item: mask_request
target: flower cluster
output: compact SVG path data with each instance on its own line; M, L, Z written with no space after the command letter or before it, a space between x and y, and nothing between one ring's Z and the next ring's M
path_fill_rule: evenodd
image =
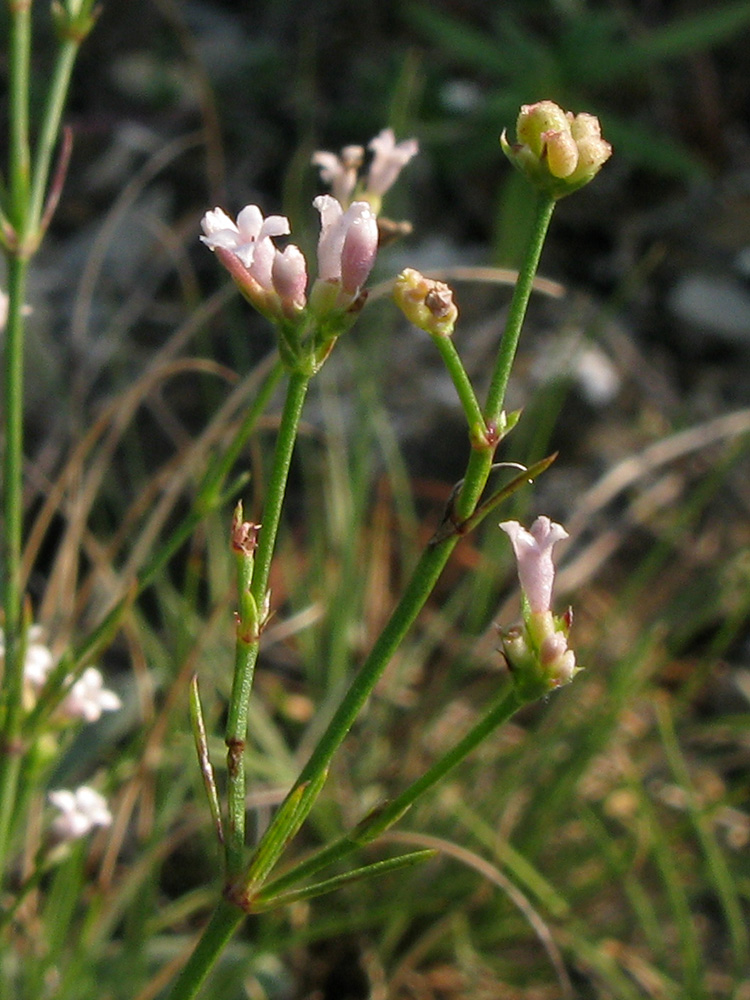
M245 206L234 221L220 207L207 212L202 219L202 242L215 252L242 292L255 308L274 322L281 334L280 345L284 359L293 367L300 362L302 339L311 326L316 329L308 354L316 365L321 364L336 337L351 324L364 303L363 287L374 264L379 240L377 213L384 193L394 182L403 166L418 152L415 139L396 144L392 131L387 128L369 144L373 157L364 182L358 186L358 173L366 155L362 146L345 147L340 156L320 151L314 154L312 162L320 167L323 180L331 185L333 194L316 196L313 204L320 214L321 227L317 250L318 275L307 298L308 268L304 253L293 243L280 250L273 240L290 234L290 222L285 216L264 216L257 205Z
M48 796L51 803L59 810L59 814L53 821L51 826L52 834L57 841L70 841L84 836L97 827L106 827L111 825L112 817L105 798L88 786L84 785L73 791L62 789L50 792Z
M372 153L372 159L364 176L360 180L360 171L365 159L365 149L361 146L348 146L343 148L339 155L325 151L316 151L312 157L312 163L320 168L320 179L330 187L333 196L345 209L355 200L367 201L377 216L379 212L383 196L394 184L403 168L418 152L418 142L414 138L397 143L392 129L386 128L370 141L368 148Z
M54 840L67 841L86 835L96 826L108 826L112 820L106 801L100 794L87 786L82 786L75 791L61 790L49 792L49 800L61 812L53 821L51 829ZM104 712L116 711L123 705L117 694L105 687L101 672L95 667L88 667L72 685L54 714L54 721L60 728L80 720L90 723L96 722ZM23 669L24 695L27 707L32 707L56 665L55 657L43 640L43 629L38 625L32 625L27 632ZM4 633L0 628L0 663L4 660L5 650ZM40 741L40 746L54 746L54 740L47 733ZM64 682L69 686L71 677Z
M88 722L96 722L104 712L115 711L123 705L117 694L105 687L101 672L95 667L88 667L73 684L58 709L58 718L64 721L82 720ZM23 671L24 681L29 699L34 699L41 691L55 665L55 660L49 648L41 641L42 629L37 625L32 625L28 631ZM4 636L0 629L0 660L4 655Z
M275 246L273 239L290 233L289 219L280 215L264 218L258 206L249 205L240 212L235 223L220 207L207 212L202 221L203 235L200 239L217 254L247 299L263 314L276 321L303 321L307 303L307 263L303 253L296 245L290 244L282 251ZM368 203L355 201L345 212L338 201L329 196L319 196L314 203L321 216L321 231L318 244L318 278L312 292L310 305L312 312L345 312L357 304L364 284L374 263L378 241L377 220ZM326 295L320 293L321 284Z
M516 125L516 143L510 145L504 131L501 137L502 148L512 163L537 186L555 198L559 198L576 190L593 179L612 153L611 145L602 138L600 123L596 117L588 113L574 114L563 110L551 101L542 101L535 104L522 106Z
M554 616L551 610L552 591L555 572L552 555L555 544L569 536L564 528L547 517L541 516L536 519L528 531L516 521L501 522L500 526L509 536L514 550L523 597L523 624L500 630L500 634L504 653L511 669L517 689L526 696L534 697L569 682L578 670L574 653L567 644L572 617L570 609L561 616Z

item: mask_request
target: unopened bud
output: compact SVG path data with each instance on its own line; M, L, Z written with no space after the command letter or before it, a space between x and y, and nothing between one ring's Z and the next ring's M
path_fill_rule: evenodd
M517 143L512 144L507 141L505 131L501 137L501 145L507 157L535 185L556 199L572 192L592 180L612 153L611 145L602 138L599 120L588 112L577 115L564 111L551 101L542 101L535 104L522 106L516 126Z
M243 520L243 512L242 503L238 502L235 508L232 524L231 535L231 544L234 552L242 556L252 557L257 546L259 531L262 525Z
M410 322L434 336L451 337L459 312L453 300L453 292L447 284L425 277L416 269L408 268L401 272L396 280L393 293L394 301Z

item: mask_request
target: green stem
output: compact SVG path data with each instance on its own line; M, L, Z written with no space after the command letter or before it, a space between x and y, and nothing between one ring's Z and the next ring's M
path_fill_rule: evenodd
M471 437L481 439L486 429L484 415L475 394L474 389L454 344L452 337L434 335L432 339L440 352L441 356L455 387L469 426Z
M10 122L9 186L11 198L10 218L20 239L24 237L28 206L30 160L29 137L29 104L30 82L29 72L31 43L31 0L17 0L16 4L9 4L11 15L9 50L10 74L9 86L10 108L9 114Z
M537 199L530 240L516 283L488 394L485 410L485 418L489 426L497 424L502 410L505 395L538 265L549 225L556 204L555 199L540 193Z
M242 910L222 898L194 950L170 991L168 1000L191 1000L195 997L218 956L227 944L245 916Z
M5 647L2 698L2 752L0 756L0 872L5 870L6 854L21 763L20 733L22 721L23 650L22 633L22 599L21 584L23 423L24 336L23 306L28 265L26 261L16 256L10 256L8 264L8 318L5 335L4 368L4 410L5 448L3 462L3 495L4 513L2 547L2 570Z
M241 615L238 626L234 674L229 706L225 740L227 746L228 780L228 821L226 852L227 877L230 881L240 873L244 861L246 799L244 757L247 734L249 700L257 658L271 563L280 521L284 496L300 418L309 383L310 375L294 372L290 376L275 449L273 462L253 566L250 597L256 613L252 633L248 634L247 616ZM240 593L240 604L244 604L244 595Z
M320 777L327 769L335 752L346 736L381 675L429 597L458 539L456 534L425 550L399 603L351 685L339 707L303 769L290 795L307 785L300 801L300 814L305 815L312 806L312 796L317 793ZM485 412L488 427L498 424L511 368L546 233L555 203L551 198L539 197L533 232L515 289L492 380ZM489 443L487 447L473 451L468 464L467 473L455 503L454 513L459 522L473 513L489 477L495 448ZM458 369L463 367L457 357L446 351L452 374L462 383ZM269 828L269 838L274 835Z
M371 813L351 832L278 878L268 883L256 898L267 907L276 895L296 885L304 878L339 860L377 838L383 832L400 819L416 800L433 787L472 752L499 726L506 722L524 703L515 690L511 688L503 691L488 713L445 755L437 761L418 779L396 797Z

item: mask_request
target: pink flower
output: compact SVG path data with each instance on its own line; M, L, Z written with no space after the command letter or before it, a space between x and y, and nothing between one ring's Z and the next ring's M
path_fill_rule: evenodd
M323 151L316 151L311 158L312 164L319 167L321 180L330 187L334 198L338 200L342 206L346 206L350 203L357 181L358 172L364 160L364 147L352 145L343 148L338 156L334 153Z
M569 536L564 528L547 517L541 515L533 523L530 530L526 530L516 521L502 522L500 526L510 537L516 558L521 587L528 601L532 613L542 613L550 610L553 581L555 572L552 557L552 551L555 543Z
M365 176L358 181L358 173L364 161L364 149L360 146L347 146L342 149L340 155L324 151L316 151L312 157L312 163L320 168L321 181L330 186L333 197L346 209L354 199L368 201L377 215L383 195L396 181L403 167L418 153L418 142L414 139L409 139L396 144L393 129L385 128L367 145L374 155Z
M367 175L366 192L381 197L395 182L404 166L418 153L419 146L416 139L408 139L396 144L393 129L386 128L370 141L368 148L373 151L374 156Z
M271 269L271 278L273 287L281 302L283 311L288 314L293 313L304 308L306 303L307 271L305 256L296 245L290 245L282 252L276 250Z
M355 202L345 211L337 200L328 194L315 197L313 204L321 214L321 232L318 245L318 266L319 278L324 281L339 283L346 294L354 299L370 273L376 257L378 242L377 219L367 202Z
M289 220L282 216L270 216L264 219L261 210L254 204L241 209L236 223L220 208L207 212L201 222L204 233L200 238L211 250L215 251L245 296L263 313L272 317L281 313L291 318L306 306L305 290L307 282L307 273L304 255L296 246L290 245L281 253L273 243L273 238L290 234Z

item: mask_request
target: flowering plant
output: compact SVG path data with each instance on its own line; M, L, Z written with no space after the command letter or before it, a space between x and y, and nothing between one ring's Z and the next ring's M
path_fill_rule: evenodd
M59 197L69 149L44 203L50 151L66 82L64 73L50 100L50 116L30 191L24 151L29 139L23 117L15 134L8 198L0 197L0 232L10 263L6 348L10 390L6 404L5 492L9 501L4 533L4 631L0 633L3 685L0 707L5 753L0 759L0 860L15 897L0 914L0 925L8 927L54 869L83 850L82 838L112 826L113 836L102 871L112 864L125 838L134 797L125 795L119 812L96 787L116 783L116 773L73 784L55 772L76 732L124 706L93 661L122 626L134 604L203 521L237 495L245 480L226 485L264 407L283 379L285 393L260 512L250 520L238 500L228 539L236 574L235 655L227 704L221 708L226 754L225 781L216 781L211 740L195 674L190 683L190 714L201 775L223 865L223 887L210 920L171 985L170 1000L191 1000L245 916L324 894L349 881L367 879L430 859L434 851L418 849L373 862L358 860L347 872L315 878L380 838L422 796L525 704L572 680L578 668L568 642L571 616L552 613L552 546L567 533L543 516L527 531L516 522L502 522L515 550L524 597L522 625L501 630L503 649L513 677L487 705L485 713L418 777L301 860L289 859L291 842L307 819L327 781L332 762L378 682L428 600L459 541L510 496L546 470L552 458L519 469L502 487L491 487L497 449L520 417L504 410L505 396L532 284L555 200L591 179L610 153L591 115L569 116L547 102L521 109L516 146L504 149L541 190L533 235L517 284L485 397L481 402L454 340L459 311L449 285L406 267L392 283L393 300L408 320L429 334L447 369L466 420L466 470L386 622L346 688L335 685L336 705L322 714L311 746L267 826L253 836L248 829L248 738L251 728L251 693L263 638L276 610L269 584L291 464L308 388L340 338L358 320L368 300L367 286L380 245L409 228L382 219L383 199L419 150L416 139L399 140L386 128L366 146L346 146L339 155L319 150L311 159L330 191L313 199L319 220L316 269L291 237L290 219L248 204L234 217L221 206L204 212L200 240L218 259L244 297L274 327L279 359L230 436L205 463L191 511L153 555L128 578L123 598L113 602L78 643L53 656L24 601L21 543L23 384L21 364L26 271ZM55 7L56 24L65 45L75 47L94 22L90 0L70 0ZM13 12L17 46L28 39L27 4ZM35 813L34 838L24 831L25 817ZM143 770L150 768L151 756L145 751ZM159 988L174 971L170 964Z

